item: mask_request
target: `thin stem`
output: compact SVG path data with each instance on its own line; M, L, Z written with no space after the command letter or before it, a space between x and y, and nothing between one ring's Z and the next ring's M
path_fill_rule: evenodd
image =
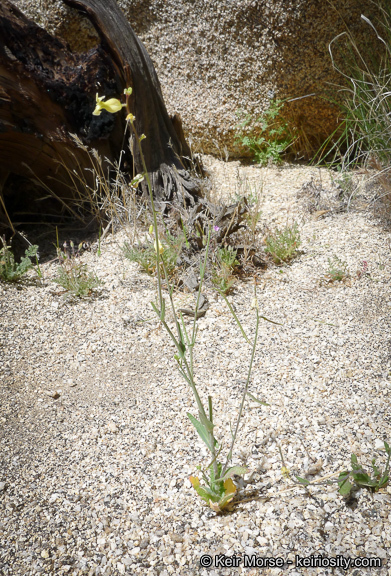
M183 337L177 317L171 291L169 286L166 268L163 261L163 268L168 288L169 296L174 316L178 337L178 341L175 337L165 320L162 313L164 304L162 293L160 266L160 247L157 223L157 219L151 183L141 146L141 140L134 126L134 118L129 109L129 96L127 93L126 98L126 105L128 113L128 122L130 123L138 147L150 197L153 216L157 262L158 292L160 304L160 320L178 349L182 372L186 371L188 376L187 380L191 388L195 398L201 420L208 420L208 418L195 384L193 376L193 360L192 351L196 330L196 322L203 279L205 271L208 253L210 238L210 229L208 232L208 238L203 266L201 269L201 277L196 306L196 312L194 320L191 344L189 347L190 359L190 367L185 356L185 351L180 345L184 346ZM215 439L212 431L208 432L209 438L210 450L212 454L215 477L218 475L215 446ZM153 305L156 312L158 312L155 306Z
M245 333L243 328L238 318L237 317L233 308L229 302L225 294L221 291L219 291L220 295L223 297L227 304L229 308L229 309L233 316L241 331L243 336L247 342L248 343L250 344L250 341Z
M139 150L145 178L146 178L152 208L154 227L157 262L158 293L159 297L160 306L160 310L162 310L163 304L162 290L161 286L160 263L160 248L156 212L154 202L152 186L142 150L141 141L134 125L134 120L129 119L130 124L132 128L137 144ZM126 99L126 103L128 114L131 114L129 107L129 99L127 95Z
M257 341L259 325L259 312L257 307L256 310L256 327L254 340L248 374L244 389L240 406L236 425L231 444L224 467L220 476L224 476L228 466L229 462L232 457L232 453L233 449L236 439L243 410L244 404L248 390L249 383L254 359Z
M211 232L209 227L205 254L203 264L201 265L200 272L200 282L197 295L197 298L193 323L192 335L191 340L191 344L189 353L190 355L190 367L193 375L193 348L195 341L197 330L197 324L196 324L198 313L199 303L205 272L209 250L210 242L210 238Z

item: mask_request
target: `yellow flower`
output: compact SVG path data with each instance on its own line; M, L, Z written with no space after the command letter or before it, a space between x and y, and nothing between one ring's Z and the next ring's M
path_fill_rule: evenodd
M158 242L159 250L159 254L162 254L164 252L164 248L160 242L159 240ZM155 240L154 245L155 250L157 253L157 245Z
M101 114L102 110L106 110L110 113L115 113L121 110L123 106L121 102L117 99L113 98L108 100L109 101L104 102L105 96L100 97L96 93L96 105L95 109L92 114L98 116Z

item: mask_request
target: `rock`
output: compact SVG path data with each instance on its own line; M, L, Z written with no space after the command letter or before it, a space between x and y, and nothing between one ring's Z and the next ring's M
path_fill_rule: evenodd
M384 441L379 439L376 439L375 442L375 449L378 450L384 450Z
M109 422L107 426L110 432L115 433L119 432L118 431L118 428L114 422Z
M6 482L0 482L0 492L5 491L7 487L7 486Z
M46 391L46 394L52 398L56 400L56 399L60 398L61 392L62 391Z
M148 547L149 543L149 538L147 537L143 539L142 539L139 546L141 550L146 549Z
M42 550L41 553L41 557L45 559L49 558L49 551L47 550Z
M366 0L348 0L338 3L338 10L331 9L329 3L316 0L262 0L234 2L230 0L216 2L173 0L121 0L120 5L133 28L144 44L155 65L169 113L180 113L186 133L191 133L194 150L202 149L204 153L215 153L226 148L233 156L240 153L235 142L238 122L237 111L241 110L256 117L269 107L271 99L317 95L296 100L289 105L289 116L316 148L332 131L338 119L338 109L322 96L330 83L340 85L344 79L333 68L328 48L330 42L339 34L348 30L353 33L356 44L362 53L380 50L382 46L369 26L361 18L361 13L376 23L377 8ZM16 6L50 32L62 37L70 43L72 50L84 52L99 43L97 34L89 21L57 0L47 4L43 18L40 0L15 0Z
M171 533L170 536L172 541L178 543L182 543L184 540L184 538L180 535L176 533Z
M120 562L117 562L117 569L120 575L121 574L125 574L125 565Z
M306 476L318 475L323 466L323 460L321 459L319 459L316 463L310 466L306 472Z

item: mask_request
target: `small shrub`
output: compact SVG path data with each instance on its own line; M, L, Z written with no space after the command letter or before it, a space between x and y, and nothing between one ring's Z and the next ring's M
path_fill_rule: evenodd
M218 291L227 294L231 291L235 281L233 274L234 268L240 264L236 258L237 253L231 246L218 248L217 253L217 261L212 274L212 281Z
M147 247L138 245L131 246L128 242L125 242L122 250L125 257L132 262L136 262L143 270L145 272L151 275L153 274L156 268L156 254L152 244Z
M125 242L123 249L124 256L131 261L136 263L147 273L151 275L156 272L156 267L157 257L155 248L153 242L150 242L144 245L137 245L132 246L129 242ZM168 276L172 277L177 269L177 262L179 254L185 241L185 238L184 234L177 237L167 233L165 237L165 241L162 245L163 249L160 254L160 258L165 266Z
M371 464L372 472L368 473L358 462L357 456L354 454L351 455L351 464L352 470L347 470L341 473L338 479L339 489L339 493L347 499L353 491L354 492L361 488L366 488L372 492L376 492L381 488L387 485L389 481L389 470L391 454L391 449L387 442L384 442L384 447L388 456L385 468L383 473L376 464L376 458L372 459Z
M25 256L21 258L20 263L16 263L15 260L14 255L11 249L7 244L4 238L0 238L3 246L0 250L0 278L6 282L17 282L29 270L34 267L31 258L37 258L38 246L34 245L29 247L25 252Z
M349 272L348 268L347 263L343 261L334 254L333 258L328 258L328 262L329 266L328 270L326 274L326 278L331 282L337 282L335 281L341 282L349 277Z
M387 459L384 470L381 470L376 463L376 458L372 458L371 465L372 470L369 473L363 466L359 464L356 454L351 454L351 469L345 470L339 474L337 480L329 480L330 476L312 482L307 478L300 477L296 474L292 478L291 471L286 467L282 452L280 447L279 449L283 465L282 472L285 477L291 479L296 485L300 485L305 488L312 486L329 486L334 484L338 484L338 491L348 504L359 490L364 488L368 490L372 493L377 492L389 484L390 477L389 476L391 456L391 448L388 443L384 440L384 449L387 455Z
M294 258L301 244L300 234L297 222L292 225L287 225L282 229L277 228L266 236L266 247L265 251L270 254L274 263L278 265L289 261Z
M283 119L281 112L284 106L284 101L280 100L275 100L270 102L270 106L261 116L254 120L251 115L247 115L243 121L237 126L238 130L236 142L249 151L257 164L265 165L271 162L278 164L282 162L282 157L295 141L295 132L289 122Z
M69 295L77 297L83 297L90 296L95 288L101 285L102 283L97 277L96 275L88 271L87 265L82 263L77 257L76 255L68 255L57 248L58 257L61 265L58 269L57 277L53 281L60 285ZM74 251L73 243L71 242L72 253Z

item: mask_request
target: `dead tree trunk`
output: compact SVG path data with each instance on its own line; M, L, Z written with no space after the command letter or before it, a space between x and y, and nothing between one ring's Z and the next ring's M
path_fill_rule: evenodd
M152 62L144 46L134 32L115 0L62 0L65 4L75 8L87 16L95 27L101 39L101 46L115 64L118 75L121 79L124 87L132 87L133 91L131 103L132 112L136 118L135 125L139 134L144 133L147 137L143 144L143 151L153 186L155 197L160 200L172 200L175 195L182 201L194 202L194 196L199 194L199 183L191 178L186 168L188 163L185 159L190 156L190 150L185 140L180 119L176 116L170 119L165 106L159 81ZM134 150L134 159L137 170L141 173L142 169L138 150Z
M75 184L69 176L73 171L84 171L86 179L94 177L84 170L90 166L87 155L75 144L70 134L76 134L84 143L112 161L118 160L122 148L125 125L125 114L112 115L104 111L100 117L92 116L97 92L108 97L119 97L127 86L133 87L132 105L138 132L146 134L147 139L143 141L143 149L153 185L155 197L159 200L176 200L193 205L200 193L199 182L190 176L184 159L189 153L180 122L169 117L164 104L158 79L148 54L121 12L115 0L62 0L85 13L95 26L101 38L101 45L85 54L73 54L65 43L55 38L29 20L9 0L1 0L0 9L0 222L12 227L10 213L25 212L42 212L37 194L24 193L18 183L38 180L52 190L55 196L67 201L75 195ZM139 155L135 150L133 160L136 172L143 172Z

